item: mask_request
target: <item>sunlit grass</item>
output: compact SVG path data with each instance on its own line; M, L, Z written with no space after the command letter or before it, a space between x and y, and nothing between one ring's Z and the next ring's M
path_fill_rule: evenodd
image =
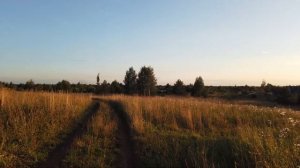
M100 108L96 115L92 118L87 127L87 130L82 137L78 137L75 141L70 150L64 162L64 167L115 167L116 163L116 156L118 152L116 144L116 134L117 128L116 117L109 106L105 103L101 103Z
M59 93L33 92L21 92L10 90L6 90L2 89L0 93L0 106L0 167L28 167L45 158L50 150L57 144L59 143L64 136L72 127L80 117L91 101L89 95L83 95Z
M214 167L295 167L300 165L300 114L289 109L285 108L275 108L259 107L251 105L235 105L217 100L212 100L188 98L171 98L153 97L149 98L141 97L113 96L109 98L121 101L131 119L132 127L136 132L137 145L136 152L139 157L142 166L169 166Z
M112 96L105 96L101 99L115 100L120 102L130 119L131 127L134 133L135 151L139 167L222 167L295 167L300 166L300 113L287 108L273 108L248 105L231 104L224 101L208 99L165 97ZM29 167L46 158L49 151L62 140L66 133L71 130L91 102L90 96L73 94L34 92L20 92L1 89L0 94L0 167ZM64 162L65 167L110 167L115 165L118 154L117 138L117 118L107 103L101 103L99 112L91 119L83 136L76 139Z

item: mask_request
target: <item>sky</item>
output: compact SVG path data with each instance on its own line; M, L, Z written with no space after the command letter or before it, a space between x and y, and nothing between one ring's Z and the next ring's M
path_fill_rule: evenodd
M32 78L37 83L56 83L63 79L76 83L96 83L96 73L100 73L101 81L105 79L110 82L115 79L122 83L126 70L133 66L137 73L142 66L152 66L159 84L174 83L179 78L186 84L193 83L197 76L202 76L206 85L260 85L263 79L275 85L300 85L300 0L156 0L91 0L87 1L77 0L0 0L0 81L23 83Z

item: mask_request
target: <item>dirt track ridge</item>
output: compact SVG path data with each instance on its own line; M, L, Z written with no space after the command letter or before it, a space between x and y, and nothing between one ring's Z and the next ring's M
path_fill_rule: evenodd
M130 120L122 104L116 101L104 100L100 100L100 101L108 103L113 110L117 117L118 129L117 133L117 137L120 153L119 152L120 155L117 161L116 165L117 167L128 168L135 168L136 166L136 159L134 151L134 142L132 136L133 133L130 126Z
M58 144L49 154L47 158L44 162L39 163L37 167L46 168L57 168L62 167L62 162L65 157L70 149L76 138L82 136L86 129L88 123L92 117L98 110L100 106L100 102L107 103L111 107L113 111L116 116L117 123L118 125L117 138L119 150L120 152L116 164L117 167L128 168L136 168L136 158L134 152L134 142L132 136L132 131L130 125L130 121L128 116L122 104L116 101L94 98L92 104L87 109L85 113L86 114L80 121L72 130L62 141L62 143Z
M79 122L72 130L69 134L67 134L60 144L57 145L49 154L45 161L39 163L37 167L46 168L58 168L62 166L62 161L65 157L71 146L76 138L81 136L86 130L87 124L92 117L98 110L100 105L99 101L94 100L90 106L86 109L85 114L81 120Z

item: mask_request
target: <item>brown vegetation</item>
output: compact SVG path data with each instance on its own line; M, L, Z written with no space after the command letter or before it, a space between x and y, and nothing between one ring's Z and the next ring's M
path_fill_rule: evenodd
M119 152L117 145L116 135L117 127L116 117L109 106L105 103L101 103L99 111L97 113L91 120L87 127L87 131L82 136L77 138L71 148L64 162L64 167L115 167L117 161L116 159Z
M269 107L241 104L231 104L230 102L210 99L204 99L172 97L154 97L120 96L101 96L102 100L99 111L89 122L86 131L76 139L63 163L67 167L111 167L132 159L123 155L137 156L133 160L138 167L173 167L177 166L184 167L296 167L300 165L300 117L299 112L286 108ZM76 124L84 114L85 110L91 102L90 96L85 95L58 93L30 92L21 92L1 89L0 96L0 167L31 167L44 160L48 155L64 138L72 129L76 128ZM134 148L124 148L127 144L131 147L134 140ZM125 125L130 126L124 130Z
M299 165L300 161L300 122L300 117L299 113L285 108L273 108L259 107L251 105L235 105L216 100L208 100L188 98L170 98L152 97L150 98L140 97L115 96L110 98L121 102L130 117L132 123L132 127L136 132L135 138L137 142L137 147L136 151L141 166L161 166L220 167L295 167Z
M55 147L72 127L81 116L84 110L91 101L89 95L83 95L59 93L31 92L19 92L11 90L3 90L1 92L0 125L0 140L1 144L0 149L0 167L28 167L46 158L49 151Z

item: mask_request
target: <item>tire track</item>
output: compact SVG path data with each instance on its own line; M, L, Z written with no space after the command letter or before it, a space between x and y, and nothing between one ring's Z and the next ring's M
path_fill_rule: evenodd
M108 103L113 110L117 117L118 129L117 134L117 138L120 151L119 155L120 155L116 164L117 167L128 168L135 168L136 166L136 158L134 152L134 142L132 136L132 131L130 125L130 120L122 104L116 101L99 99L102 102Z
M62 143L58 144L49 154L46 160L40 163L39 162L37 167L46 168L57 168L61 167L61 163L63 159L64 159L71 147L71 146L76 138L81 136L86 130L87 124L94 114L95 115L98 110L100 106L100 104L98 100L93 100L92 104L85 110L85 114L79 122L72 130L62 141Z

